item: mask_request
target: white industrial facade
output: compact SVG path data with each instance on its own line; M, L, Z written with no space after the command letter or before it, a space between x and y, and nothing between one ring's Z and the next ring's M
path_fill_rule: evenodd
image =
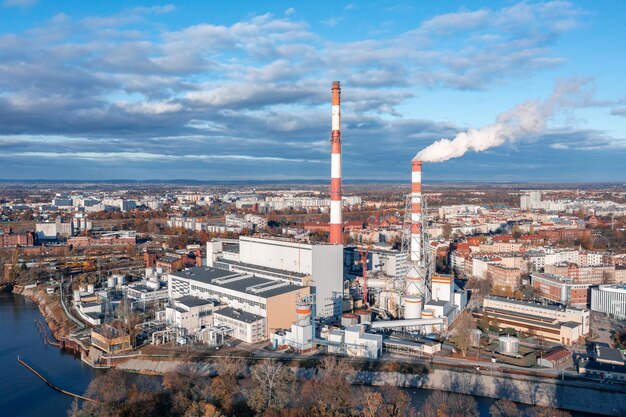
M239 236L239 253L236 262L230 255L225 257L224 253L215 253L222 248L213 242L207 243L207 265L215 264L216 267L276 280L287 281L302 285L312 286L316 295L316 316L323 317L332 317L341 314L341 305L343 294L343 245L313 244L303 243L289 239L279 238Z
M592 288L591 293L591 310L613 315L614 317L622 320L626 319L626 285L602 285L596 288Z

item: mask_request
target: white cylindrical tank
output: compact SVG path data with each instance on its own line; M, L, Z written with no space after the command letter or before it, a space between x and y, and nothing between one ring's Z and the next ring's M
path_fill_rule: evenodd
M150 280L146 282L146 286L151 289L153 290L157 290L160 289L160 284L158 281Z
M72 220L72 225L75 231L79 230L79 219L75 217Z
M73 297L74 301L79 301L80 299L80 291L78 290L74 290L73 293Z
M409 295L404 297L404 319L418 319L422 317L422 301L421 297L413 295Z
M414 295L416 296L424 294L424 278L416 274L411 276L407 275L405 278L405 295Z
M79 221L79 226L81 230L85 230L86 228L86 219L84 218L80 218Z
M88 284L87 287L87 292L90 293L94 293L95 289L95 288L94 284Z
M499 353L507 355L517 355L519 351L519 340L517 337L509 336L503 336L499 338Z
M311 317L312 311L311 306L304 303L297 303L296 306L296 323L302 326L311 324Z
M86 226L87 230L92 230L93 228L93 222L89 220L86 222Z
M345 327L354 325L358 324L358 317L356 314L348 313L344 313L342 316L341 321L341 325Z
M107 279L107 288L114 288L116 284L116 277L114 276L109 276Z
M434 311L429 309L424 309L422 312L422 318L425 319L430 319L434 318ZM433 326L431 325L424 325L423 328L424 333L432 333L433 331Z

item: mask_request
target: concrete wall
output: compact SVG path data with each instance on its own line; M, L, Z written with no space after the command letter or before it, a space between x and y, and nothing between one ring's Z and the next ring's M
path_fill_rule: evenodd
M290 329L296 318L296 314L295 310L297 295L299 293L304 295L310 293L310 287L305 287L298 291L294 291L269 298L266 303L267 313L267 332L268 336L272 332L278 329Z

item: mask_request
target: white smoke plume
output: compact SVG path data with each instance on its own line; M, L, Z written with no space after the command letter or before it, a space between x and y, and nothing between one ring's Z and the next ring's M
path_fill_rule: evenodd
M499 115L494 123L479 129L473 128L457 134L453 140L444 138L437 141L422 150L415 156L414 160L420 160L426 162L440 162L459 157L470 151L481 152L493 147L535 137L544 131L547 123L561 107L571 105L578 101L581 88L589 80L569 80L557 82L553 93L546 101L532 100L519 104L512 109Z

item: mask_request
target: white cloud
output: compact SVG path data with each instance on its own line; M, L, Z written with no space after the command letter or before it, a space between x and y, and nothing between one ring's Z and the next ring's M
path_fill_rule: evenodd
M3 7L9 8L16 7L23 8L27 8L31 7L36 4L39 0L4 0L3 3Z
M177 112L183 110L183 107L181 103L162 102L141 102L131 103L123 101L116 102L116 104L122 107L130 113L140 113L152 115L156 115L166 113Z

